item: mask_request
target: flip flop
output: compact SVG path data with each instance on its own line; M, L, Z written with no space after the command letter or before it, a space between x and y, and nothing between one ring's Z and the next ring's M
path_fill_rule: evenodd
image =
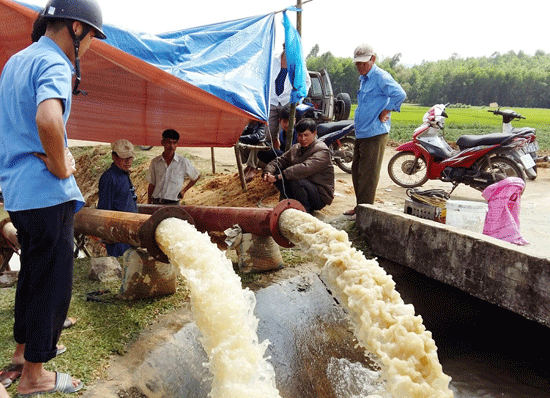
M62 354L67 351L67 347L63 345L62 346L58 347L56 352L56 356L58 356Z
M72 377L68 374L59 372L56 372L56 380L54 389L46 391L36 392L28 394L18 394L16 398L28 398L33 397L37 395L53 393L58 392L66 394L78 392L83 386L82 380L77 387L73 387L72 381Z
M351 216L355 215L356 212L355 209L352 209L345 211L343 214L347 216Z
M8 367L0 371L0 381L3 386L7 388L20 377L23 369L23 365L10 364Z
M67 317L63 325L63 329L67 329L75 325L77 321L76 318L68 317Z

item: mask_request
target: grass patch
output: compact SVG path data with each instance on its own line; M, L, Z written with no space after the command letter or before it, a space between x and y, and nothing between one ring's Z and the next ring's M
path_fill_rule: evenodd
M118 300L114 297L120 287L120 280L107 283L96 282L88 279L89 259L77 259L75 263L74 286L69 316L77 318L77 325L62 332L60 342L68 347L67 352L47 363L45 367L50 370L61 370L81 379L88 385L98 378L104 378L109 359L114 354L123 354L138 335L157 316L180 307L188 298L188 292L183 282L179 279L177 292L171 296L133 301ZM9 364L15 345L13 338L13 306L16 287L0 289L0 313L4 321L0 323L0 351L2 367ZM109 289L109 294L100 296L110 302L86 302L86 292ZM15 397L16 387L12 386L9 391ZM54 396L69 396L64 394L55 394Z
M280 250L282 259L285 266L290 267L294 267L302 264L311 261L311 256L307 255L300 249L294 247L292 248L282 248L281 246Z

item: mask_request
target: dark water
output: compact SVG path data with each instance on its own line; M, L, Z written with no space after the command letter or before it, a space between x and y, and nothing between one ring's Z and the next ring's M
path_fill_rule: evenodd
M438 348L439 357L445 373L452 377L451 387L457 398L491 398L495 397L518 398L550 398L550 328L528 320L514 313L476 298L457 289L426 277L405 267L385 261L380 261L380 265L392 276L404 301L413 304L417 314L421 315L427 329L431 331Z

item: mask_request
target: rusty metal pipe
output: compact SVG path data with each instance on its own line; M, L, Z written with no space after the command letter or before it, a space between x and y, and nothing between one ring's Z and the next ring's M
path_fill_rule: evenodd
M157 245L155 237L155 231L159 223L165 219L173 217L183 219L193 224L193 218L181 207L173 206L171 207L164 207L151 215L103 210L88 208L84 208L75 214L74 225L75 232L85 235L95 236L111 242L117 242L126 243L132 246L146 248L150 255L162 262L169 262L168 258Z
M184 205L180 206L166 205L146 205L142 204L138 205L138 211L142 214L156 214L159 208L167 208L172 207L184 209L192 218L196 229L202 232L213 231L223 231L238 224L245 233L251 233L260 236L272 236L279 245L285 247L292 247L293 245L288 239L281 234L278 225L280 215L286 210L290 208L305 211L305 209L297 200L283 200L276 205L273 209L261 208L196 206Z

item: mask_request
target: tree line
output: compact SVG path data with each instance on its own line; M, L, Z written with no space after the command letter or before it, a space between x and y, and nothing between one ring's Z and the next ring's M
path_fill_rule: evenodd
M407 102L430 106L436 103L447 103L480 106L495 102L502 106L538 108L550 108L550 55L540 50L533 55L529 55L521 51L517 53L513 51L503 54L496 52L488 57L462 58L455 54L450 59L433 62L427 62L409 67L400 63L401 53L377 61L377 65L390 73L402 86L407 93ZM307 69L312 70L328 69L335 95L341 92L347 92L354 103L357 99L357 91L359 86L358 75L352 58L343 58L335 57L329 52L319 55L319 46L315 45L306 59Z

